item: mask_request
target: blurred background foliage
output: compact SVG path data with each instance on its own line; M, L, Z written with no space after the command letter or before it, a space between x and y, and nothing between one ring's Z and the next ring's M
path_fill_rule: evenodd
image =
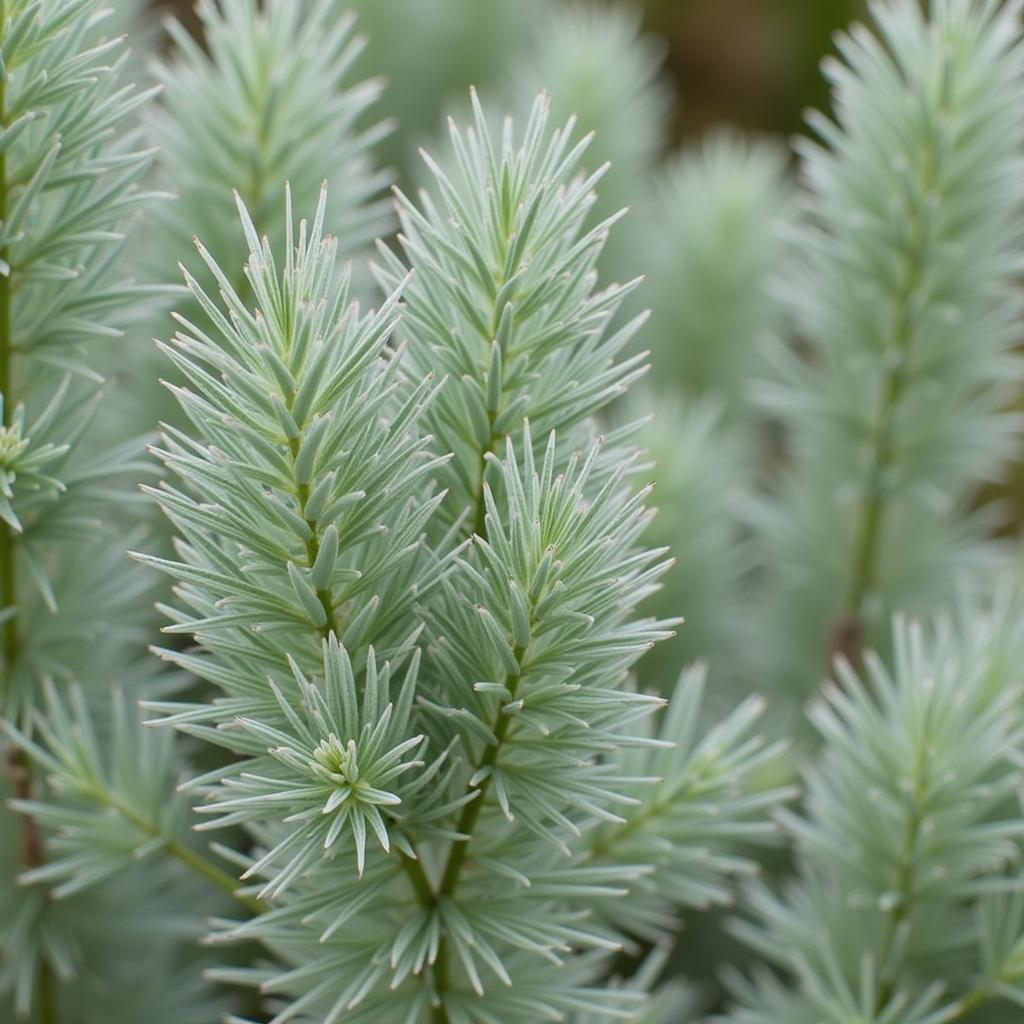
M818 71L822 55L830 51L832 34L864 13L865 0L616 0L616 5L637 8L645 30L657 34L666 45L664 68L674 94L671 130L675 143L700 135L707 127L724 122L760 132L790 133L801 129L803 109L827 107L827 87ZM538 0L461 0L439 3L429 0L356 0L365 32L376 34L382 29L401 37L417 73L389 74L391 88L401 90L403 102L420 104L420 126L433 128L440 111L430 108L446 81L452 93L461 94L467 80L482 84L491 74L492 47L514 47L518 30L539 10ZM195 27L194 0L159 0L153 6L169 11ZM370 53L363 69L378 71ZM409 12L419 12L420 20L409 22ZM573 0L553 0L570 6Z
M735 658L737 637L715 635L714 624L736 620L729 603L749 586L721 577L723 564L741 573L757 559L743 548L745 524L728 521L743 500L707 485L725 478L739 451L755 465L743 476L760 489L780 466L770 417L744 424L764 334L793 335L776 318L785 304L767 296L767 280L785 259L780 240L769 233L769 220L790 221L795 165L789 141L803 130L807 110L829 110L829 86L820 69L838 31L867 14L864 0L349 0L367 43L353 70L354 79L380 77L384 93L367 114L367 127L384 117L393 127L375 147L376 160L404 191L413 190L425 180L419 147L443 153L445 114L460 117L467 107L467 87L475 84L492 108L523 112L539 87L548 87L558 119L577 113L581 130L597 132L586 160L592 169L607 159L613 164L600 187L597 217L633 207L612 233L600 265L605 281L646 275L626 311L654 310L640 340L654 352L651 385L627 412L641 416L655 408L662 428L650 432L647 445L658 464L659 507L688 510L683 518L663 514L657 526L687 569L671 576L660 612L671 615L682 607L690 627L646 661L648 679L669 678L690 658L703 655L741 679L749 668ZM986 485L978 504L1003 499L1007 532L1024 518L1024 468L1015 464L998 485ZM800 676L797 692L830 663L830 642L808 645L806 665L785 669ZM178 18L201 39L195 0L152 0L152 8ZM112 0L125 24L148 0ZM685 442L702 440L700 458L679 459Z

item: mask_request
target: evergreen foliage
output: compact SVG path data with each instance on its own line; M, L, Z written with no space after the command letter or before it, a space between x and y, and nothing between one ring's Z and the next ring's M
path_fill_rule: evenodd
M638 438L657 473L657 485L653 498L659 508L646 533L649 542L671 549L674 563L663 579L663 587L646 602L651 611L666 615L677 613L686 620L675 636L653 649L639 665L642 680L662 689L678 667L706 660L712 681L708 695L715 708L731 707L751 691L742 682L749 667L745 661L759 637L746 620L743 592L749 584L750 539L741 520L741 510L750 502L749 481L753 473L749 437L732 420L720 394L712 390L698 399L688 401L664 395L661 388L650 387L628 406L631 412L647 411L649 418Z
M370 70L395 80L377 121L381 79L351 84L365 42L340 0L199 0L200 39L172 20L164 54L145 4L94 0L0 0L0 1021L34 1024L616 1024L950 1024L1011 1024L1024 1006L1023 756L1024 581L979 490L1017 456L1024 131L1024 24L1019 0L879 0L826 64L836 119L809 115L817 142L797 141L799 182L788 181L783 147L720 132L662 161L669 110L657 46L624 11L507 0L378 0L363 7ZM473 70L481 79L416 178L405 160ZM177 407L158 427L157 376ZM402 183L385 202L388 159Z
M738 800L732 830L706 833L720 855L690 868L691 851L665 837L757 770L766 753L747 741L750 710L738 710L709 757L690 769L720 780L694 796L676 787L676 751L642 724L661 702L625 687L629 665L668 630L633 611L665 567L660 551L635 546L647 520L643 498L581 423L637 373L635 358L613 366L592 385L570 386L581 364L607 361L630 332L604 339L602 329L623 289L590 294L604 227L579 236L592 182L562 189L579 151L567 128L550 132L542 99L517 140L511 122L495 140L478 105L474 127L455 144L459 167L437 173L440 199L454 212L492 196L486 220L465 214L454 225L403 201L404 245L417 271L402 295L408 350L388 346L399 290L375 313L360 315L335 275L335 243L323 236L326 196L311 223L294 226L288 201L288 241L281 267L240 204L249 250L246 278L259 307L250 313L212 258L201 249L228 310L225 316L191 276L187 282L213 326L210 335L185 320L169 352L191 385L177 394L199 437L169 431L159 455L191 488L160 487L157 497L182 536L178 562L146 558L179 580L172 630L195 636L203 654L163 653L223 692L212 704L149 705L185 731L226 747L238 756L194 785L217 826L245 823L258 847L244 862L268 911L225 931L230 938L259 938L282 962L275 972L230 972L281 996L280 1021L300 1012L330 1020L414 1019L431 1007L435 1020L528 1020L582 1010L628 1016L645 993L603 984L611 956L631 936L663 935L670 926L662 894L645 911L641 881L653 870L673 892L669 905L723 900L722 880L742 865L729 851L764 832L763 809L781 794ZM486 430L466 437L451 402L478 400ZM621 927L613 909L587 922L591 905L625 896L635 886L636 897ZM444 233L477 226L486 234L458 244L481 259L458 261ZM434 386L432 368L461 367L461 393ZM407 279L399 258L382 249L381 280ZM642 797L663 764L673 781L651 804ZM693 718L694 702L681 699L678 726ZM447 335L426 328L460 314ZM551 392L528 393L543 372ZM438 440L454 458L431 454ZM534 444L534 422L549 435ZM429 253L454 257L442 267Z
M788 297L813 358L799 360L780 346L776 352L777 373L763 394L791 431L795 466L762 525L773 582L769 601L780 613L768 624L772 642L787 646L773 658L779 681L804 695L827 666L830 651L854 652L863 643L885 644L886 622L893 609L922 612L952 597L949 583L978 560L987 516L968 507L978 482L995 478L1016 448L1019 418L1007 410L1021 367L1014 350L1020 309L1017 262L1022 240L1021 118L1022 64L1017 5L944 0L933 4L931 21L912 3L881 4L875 10L879 36L858 27L838 42L843 61L830 60L825 69L835 89L836 123L815 114L810 120L821 144L801 143L807 211Z
M149 136L160 149L160 179L178 198L163 208L152 274L163 284L173 279L177 262L191 260L193 238L201 228L205 246L217 260L232 268L241 241L232 193L237 192L278 248L284 243L281 191L287 181L299 203L311 208L328 171L333 182L329 229L341 242L344 258L355 256L388 228L389 206L381 194L389 178L377 168L371 150L390 129L388 123L366 123L367 112L380 97L382 81L375 79L349 84L366 41L355 32L355 17L336 0L273 0L261 6L245 0L205 0L197 5L205 49L174 19L167 24L173 47L170 58L156 66L163 94L150 120Z
M106 965L137 943L139 934L184 904L176 869L161 865L154 875L126 869L117 886L97 884L85 899L74 895L84 883L110 879L110 850L120 851L119 869L131 867L130 835L96 819L92 790L114 793L102 776L90 719L94 713L106 734L111 683L117 681L136 698L154 672L144 649L150 626L151 580L131 568L124 554L125 542L141 519L132 491L135 479L150 472L139 438L108 445L101 440L103 406L116 383L97 374L106 347L120 347L121 327L149 302L148 291L122 274L119 257L127 233L152 195L139 183L153 157L131 126L152 95L120 80L127 59L121 39L107 40L100 7L80 0L17 0L2 7L3 72L0 99L0 392L3 402L0 485L0 707L6 732L4 793L13 802L0 813L5 883L0 889L0 1016L14 1018L96 1020L104 995ZM198 958L192 950L202 928L195 916L185 926L170 923L138 962L153 980L151 1021L178 1019L164 993L183 972L194 994ZM124 722L114 725L116 773L155 809L167 792L168 748L133 747ZM58 861L49 864L43 774L48 799L89 796L86 813L64 804ZM39 762L33 732L52 739L56 758ZM75 722L64 713L56 690L74 687ZM165 824L148 817L138 841L151 845ZM140 914L110 914L126 900L138 900ZM118 700L119 714L134 717Z
M773 293L773 282L784 256L784 229L790 217L790 187L785 178L785 152L767 140L750 143L735 135L717 131L699 146L676 155L663 170L652 194L639 209L644 231L653 240L646 298L652 309L649 338L662 390L680 390L687 395L714 394L726 407L727 420L749 416L751 382L759 376L760 343L780 330L781 304Z
M389 81L380 105L386 116L401 128L382 141L380 148L384 165L395 168L401 178L408 181L420 167L418 148L430 144L455 104L464 104L468 87L475 85L488 95L492 88L501 88L512 60L533 45L534 33L558 10L558 0L491 0L485 4L475 0L353 0L349 4L367 38L366 63Z
M548 93L554 115L559 121L574 116L582 129L595 135L583 159L585 168L592 171L607 166L591 216L595 223L641 202L665 145L670 109L668 90L659 73L664 54L661 41L642 32L637 13L625 7L600 8L576 3L557 5L545 19L534 18L530 42L506 72L508 93L514 106L526 112L539 90ZM642 218L628 216L607 241L601 260L602 276L636 275L639 270L650 270L650 255L639 256L646 248L640 238Z
M890 670L872 655L859 675L845 663L810 713L825 747L806 774L805 812L783 817L798 852L799 876L780 895L758 885L748 899L758 923L739 926L740 932L768 962L781 968L794 982L784 987L773 974L764 974L756 987L734 979L745 1008L729 1019L746 1024L791 1021L941 1022L962 1020L990 1002L1024 1006L1024 969L1019 958L1022 930L1019 864L1022 825L1019 802L1021 729L1019 677L1022 638L1020 602L1003 594L993 608L965 608L960 621L927 627L898 621L894 628L894 667Z

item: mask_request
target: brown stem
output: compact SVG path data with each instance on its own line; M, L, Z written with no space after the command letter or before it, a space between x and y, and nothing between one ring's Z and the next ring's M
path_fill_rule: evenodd
M0 520L0 610L10 609L11 613L0 628L0 698L9 697L20 646L17 612L18 598L15 532L8 523ZM13 390L14 376L11 295L11 270L0 275L0 394L3 400L3 414L0 429L12 426L15 404ZM53 1024L57 1020L52 973L48 962L42 958L35 981L34 1003L38 1024ZM45 860L44 844L37 823L27 814L18 814L22 865L27 868L39 867ZM32 784L30 762L22 752L11 751L5 764L18 799L30 799ZM0 150L0 222L6 221L8 209L8 190L6 150ZM6 72L0 71L0 124L7 125ZM11 263L9 247L5 246L0 251L0 258L9 268Z
M21 863L25 868L34 868L43 864L45 857L43 840L37 824L31 816L19 811ZM7 755L6 768L13 785L14 794L18 800L27 801L32 798L30 764L27 757L22 751L12 749Z

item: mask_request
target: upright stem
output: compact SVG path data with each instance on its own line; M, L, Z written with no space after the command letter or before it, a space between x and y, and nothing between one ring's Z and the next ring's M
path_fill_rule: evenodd
M452 896L456 890L471 842L467 841L453 843L442 876L439 891L440 896ZM492 775L487 774L475 788L477 796L464 806L456 826L456 831L467 836L471 836L481 813ZM492 730L496 741L487 747L475 769L474 775L483 769L494 768L499 752L506 738L511 721L511 715L501 714L500 709ZM506 677L506 685L514 701L519 677ZM517 660L522 659L522 650L516 649Z
M452 844L442 873L436 901L454 896L461 878L475 827L482 811L492 776L489 771L478 785L469 789L477 795L463 806L454 830L468 838ZM512 719L499 708L492 730L496 742L487 746L471 777L477 775L481 769L494 767L507 736ZM440 994L447 990L449 982L449 967L447 941L442 933L439 943L434 968L435 990ZM519 674L508 674L503 682L514 701L520 678ZM449 1024L449 1019L442 1003L433 1011L433 1024ZM521 667L525 651L517 645L514 649L515 660Z
M912 300L922 278L924 257L928 241L924 214L935 176L935 146L932 142L927 153L915 209L911 213L903 276L897 296L891 325L883 341L881 356L886 365L877 414L872 432L870 462L864 489L864 498L858 514L842 627L836 635L845 639L834 653L846 653L856 660L862 637L865 602L876 582L878 561L886 511L885 489L895 463L898 448L897 419L910 376L909 370L914 338ZM850 649L840 652L841 645Z
M910 798L912 803L906 823L899 855L898 877L896 887L898 900L889 913L878 961L879 971L884 972L900 927L908 918L915 893L914 856L923 823L927 813L927 753L923 744L917 752L912 779L913 787ZM892 969L887 977L880 978L881 982L876 1000L875 1012L881 1012L892 998L896 988L897 972Z
M166 848L169 854L214 885L234 897L254 915L262 914L267 907L257 898L239 894L240 885L236 878L194 850L173 838L167 844Z
M16 562L16 543L13 527L0 520L0 610L12 610L3 623L0 638L0 698L9 697L20 644L18 629L18 596ZM0 393L3 399L3 414L0 428L12 427L15 404L13 389L14 373L11 304L11 279L10 270L0 275ZM54 1024L57 1018L54 1000L54 981L48 961L42 958L35 981L34 1007L38 1024ZM44 859L42 837L36 824L28 815L18 815L21 837L21 859L24 866L31 868L41 865ZM31 764L23 754L11 752L6 763L17 795L25 800L31 796ZM0 223L6 222L8 210L8 191L6 149L0 149ZM6 72L0 68L0 125L7 126ZM9 248L4 245L0 250L0 258L9 268L11 263ZM0 0L0 25L5 19L5 4ZM6 710L0 702L0 713Z
M478 785L468 788L476 796L464 805L454 828L467 838L451 845L434 902L453 897L457 889L468 854L473 833L483 808L492 777L489 771ZM473 501L472 532L481 537L486 536L486 505L484 497L488 458L503 437L494 429L505 395L500 394L496 408L488 410L488 439L479 454L479 484ZM491 731L496 741L488 745L471 774L471 779L482 770L495 767L511 723L511 716L503 714L499 706ZM449 966L448 945L442 933L433 969L437 995L443 994L449 986ZM514 701L521 675L517 672L506 675L505 684ZM449 1024L449 1018L442 1002L433 1009L433 1024ZM496 337L502 312L496 305L491 311L491 338ZM518 644L514 649L515 660L521 666L525 651ZM505 370L506 354L503 350L500 354L502 378ZM504 282L497 282L496 293Z
M1007 998L999 990L999 983L1019 984L1024 972L1017 971L1010 974L1001 973L995 984L987 981L980 984L956 1002L952 1008L950 1015L946 1019L947 1024L951 1024L955 1021L961 1021L991 1004L1001 1002L1005 1005Z
M306 543L308 566L312 567L316 561L322 543L322 539L318 532L316 523L306 518L306 505L308 501L310 492L308 485L298 485L298 491L297 496L300 508L300 514L310 528L312 535ZM335 613L332 590L328 587L316 589L316 594L325 615L324 625L319 629L321 636L326 640L331 633L338 634L338 626ZM293 445L293 455L297 453L297 441Z
M972 991L955 1005L951 1016L945 1019L949 1022L960 1021L992 1001L994 997L988 988L979 988Z
M322 542L317 523L307 517L306 508L310 495L310 488L308 484L297 484L296 496L299 506L299 514L306 523L310 531L310 538L306 541L307 567L312 568L319 554ZM316 596L323 610L325 619L323 626L319 628L320 637L327 639L331 633L338 635L338 627L334 608L332 588L328 586L316 590ZM299 454L300 444L299 438L294 438L288 443L293 467ZM287 407L291 409L295 396L293 394L284 396Z
M15 402L12 390L13 371L12 362L10 275L0 273L0 392L3 398L3 414L2 427L9 427L12 422ZM13 529L0 519L0 609L17 609L17 588L15 558L15 543ZM8 689L18 651L19 640L16 614L11 616L3 623L0 648L2 652L3 684L0 694ZM0 149L0 222L6 221L7 213L6 150ZM6 74L0 69L0 124L6 124ZM0 258L10 264L8 249L4 247L0 252ZM3 15L3 6L0 2L0 19Z
M474 500L473 531L477 536L484 536L486 525L486 504L484 500L484 483L486 478L487 462L487 455L492 452L497 441L493 431L494 416L489 414L490 436L486 447L481 450L479 461L479 486Z
M164 847L168 853L212 884L233 896L255 916L267 909L259 899L239 894L240 885L237 879L199 853L174 838L167 840ZM159 826L137 814L132 807L117 798L115 794L97 786L90 791L93 798L98 804L111 808L132 825L151 838L156 838L162 835Z

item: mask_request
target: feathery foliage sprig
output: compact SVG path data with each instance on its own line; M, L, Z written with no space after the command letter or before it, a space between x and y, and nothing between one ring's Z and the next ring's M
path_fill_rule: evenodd
M126 225L148 196L135 186L152 156L120 125L149 96L119 82L119 41L95 42L93 31L96 16L89 3L13 3L4 10L5 55L0 121L4 142L0 156L0 392L2 396L0 515L0 613L3 619L4 715L15 720L34 705L42 675L81 676L83 664L74 650L92 633L118 648L110 657L120 672L127 656L123 645L132 620L130 607L117 602L116 584L108 592L114 607L74 585L79 572L106 575L102 565L114 561L108 551L89 557L109 534L100 524L110 518L111 480L143 471L130 442L100 453L88 450L89 427L106 388L91 366L89 352L117 337L118 321L145 293L119 277L115 262Z
M95 990L99 949L121 956L145 927L146 914L109 921L110 908L132 892L153 920L189 903L173 864L157 869L166 894L153 898L131 864L138 852L167 842L172 826L157 809L167 794L173 768L166 744L131 744L121 699L110 705L112 682L136 690L154 675L145 651L152 584L124 558L125 539L141 519L134 500L134 480L147 471L141 440L105 441L104 405L116 384L97 371L115 362L123 325L145 310L151 294L123 274L121 258L127 234L152 196L139 183L152 158L133 126L152 94L123 81L128 55L120 38L109 39L100 5L80 0L12 0L0 9L0 404L0 717L6 805L0 814L5 850L0 899L0 1016L52 1024L75 1008L76 1020L97 1020L104 992ZM192 921L184 948L180 928L169 929L154 942L144 966L158 989L183 970L201 970L191 948L200 931ZM105 804L120 785L132 803L148 804L154 815L133 831L120 812ZM98 735L113 730L118 785L101 773ZM110 850L119 849L120 896L111 889ZM60 691L74 687L75 714L65 714ZM115 821L96 818L97 806L113 812ZM102 936L97 931L97 912L108 922Z
M438 172L438 186L453 212L497 195L489 226L463 217L453 230L485 229L479 241L445 242L452 225L402 199L406 250L419 264L414 278L384 249L381 279L397 286L376 314L349 307L322 198L312 224L294 227L289 200L283 264L239 203L249 254L245 274L256 308L250 311L212 256L199 250L221 292L223 312L191 274L185 277L210 329L186 321L167 351L188 383L175 391L196 435L169 429L158 453L186 486L164 484L153 492L182 537L175 560L143 558L178 579L170 632L195 636L200 651L162 653L220 691L212 703L149 703L162 720L232 751L236 758L192 783L213 826L244 825L256 847L232 856L266 907L249 921L222 924L223 940L259 939L279 966L217 972L222 979L261 985L279 1022L304 1015L326 1020L524 1021L587 1013L627 1019L645 1003L645 984L610 985L613 955L631 935L665 934L665 908L634 913L626 931L595 907L623 897L652 871L661 872L679 905L721 900L743 860L727 852L764 837L764 809L785 794L734 799L731 827L704 833L716 853L692 865L686 847L672 855L665 839L688 818L710 821L712 805L747 786L768 752L746 738L752 716L744 709L689 769L708 782L664 789L651 807L643 799L659 769L675 772L673 744L642 724L663 702L629 687L629 667L669 626L634 613L665 567L663 552L640 547L646 489L630 485L629 461L616 468L585 420L639 373L639 359L610 362L633 328L606 340L602 332L623 288L594 293L594 267L605 228L580 234L594 178L570 178L578 154L567 129L549 134L542 99L518 142L509 122L498 159L480 104L455 168ZM500 416L472 441L457 434L463 393L484 398ZM407 352L389 345L400 292ZM695 701L683 698L673 729L693 719ZM448 468L461 457L482 472L460 478ZM436 388L433 377L455 365L465 372ZM579 370L608 364L594 383ZM500 338L480 332L498 319ZM455 331L437 328L456 312ZM432 453L455 444L455 459ZM477 522L469 538L464 508ZM532 422L548 435L535 443Z
M993 608L968 607L955 625L945 622L929 628L898 621L894 628L895 667L890 671L872 654L861 677L845 663L810 713L825 747L807 774L805 812L782 816L799 854L799 878L779 895L760 885L752 891L749 904L759 921L738 926L741 935L783 975L765 975L756 986L734 977L736 991L746 1007L731 1018L744 1024L792 1021L946 1022L963 1019L986 1003L1018 1004L1024 997L1024 971L1016 951L1022 939L1019 866L1024 832L1019 807L1022 730L1019 682L1022 635L1019 600L1004 591Z
M451 122L452 167L443 168L426 157L436 179L434 194L423 192L421 209L400 194L401 244L413 278L405 294L404 332L413 340L408 357L419 370L444 373L451 382L427 413L427 424L440 445L454 455L442 478L449 491L445 522L465 515L464 528L485 532L484 481L501 479L491 457L499 454L506 436L528 418L538 445L555 429L566 453L595 435L589 420L644 372L644 353L615 360L645 320L644 314L608 333L609 321L636 282L597 289L597 260L615 214L594 226L585 225L603 169L575 177L589 139L573 141L574 118L548 136L548 100L538 97L517 146L510 118L496 140L474 93L473 126L464 133ZM382 246L377 276L385 289L393 289L408 271L399 257ZM606 445L601 464L619 462L629 455Z
M402 111L434 111L464 66L525 116L496 121L471 90L468 117L426 161L425 189L397 193L398 238L377 242L380 308L367 310L361 253L392 223L375 154L391 126L372 123L380 83L347 84L363 42L338 0L199 0L200 41L173 23L158 113L123 79L138 75L96 0L0 0L0 888L0 1017L35 1024L538 1024L681 1024L708 1010L738 1024L932 1024L1014 1021L1024 1003L1020 669L1024 648L1019 581L998 592L976 491L1015 451L1021 209L1022 0L878 0L877 34L855 27L828 68L836 96L836 123L811 115L821 144L802 143L802 223L783 239L792 211L779 152L719 135L659 173L655 166L667 111L654 45L627 15L528 3L422 0L367 4L367 22L397 26L375 44ZM125 436L124 395L155 419L150 363L117 340L154 316L158 291L178 296L177 333L156 348L178 407L145 458ZM650 270L663 375L685 404L655 396L612 408L645 373L637 272ZM767 734L826 673L811 710L818 755ZM947 605L965 564L967 593L956 613L880 633L892 610ZM153 568L170 578L164 643L146 660ZM652 525L649 454L662 467L664 526ZM723 959L734 1005L724 1010L704 964ZM144 508L164 511L176 540L147 535ZM768 424L749 403L749 377L763 371ZM149 165L177 203L154 204L142 181ZM403 125L394 154L433 132L422 120ZM118 24L150 24L136 0L124 0ZM627 202L644 209L629 232L615 226ZM128 264L144 265L156 288L127 281ZM690 639L669 646L681 613L692 618ZM804 754L802 803L786 774ZM783 307L769 284L779 263L787 278ZM719 923L739 895L729 949ZM136 237L127 231L153 205L163 210ZM461 44L476 25L487 30L472 53ZM782 838L793 858L757 850ZM677 578L663 589L679 532ZM185 288L164 281L181 259Z
M679 665L707 658L713 683L709 691L716 707L730 706L749 692L749 673L759 671L751 612L744 595L750 591L752 551L748 508L769 449L758 430L765 425L751 410L751 396L758 374L761 344L783 326L780 305L772 287L785 255L783 231L792 214L792 190L785 178L784 152L765 140L749 144L733 134L717 131L699 145L682 151L660 170L653 187L640 197L637 215L649 263L649 275L641 293L653 311L647 331L657 372L646 383L647 393L632 405L654 411L652 421L640 435L656 467L658 514L648 539L671 548L676 563L649 608L663 614L681 614L687 623L676 638L658 648L641 666L642 679L662 687Z
M156 67L163 92L150 128L150 135L160 147L160 177L179 198L165 208L159 227L159 264L151 271L162 284L172 277L177 262L190 260L193 237L201 227L205 247L221 265L230 267L241 239L232 193L236 191L277 248L285 242L280 191L288 182L300 208L312 207L327 172L334 181L327 229L347 257L355 256L389 227L390 206L381 194L388 182L388 174L376 168L372 149L394 127L386 122L367 122L368 112L380 96L382 84L377 78L351 84L352 72L366 43L355 31L355 17L336 0L272 0L259 6L248 0L205 0L197 5L205 48L176 20L167 24L174 49L170 58ZM244 289L245 280L234 278L235 288Z
M727 405L727 421L749 414L751 383L758 375L759 342L779 328L780 309L771 284L785 256L783 230L791 216L792 194L785 177L785 151L767 141L749 142L727 132L715 132L698 146L683 151L668 163L637 213L651 248L649 278L644 293L653 311L648 331L653 357L661 372L653 382L664 390L679 390L690 397L710 394Z
M950 593L944 585L972 557L983 521L968 511L969 496L980 481L993 478L1015 449L1019 418L1005 411L1021 366L1013 350L1021 305L1017 286L1024 192L1020 161L1024 127L1018 115L1023 85L1018 5L935 0L927 17L914 3L881 3L873 8L880 36L858 27L839 39L841 58L825 65L835 93L836 123L816 115L810 120L822 144L801 144L808 210L799 241L803 255L790 294L811 359L778 353L778 383L764 392L792 432L797 463L779 501L763 523L778 588L771 600L786 613L770 627L791 653L779 652L780 673L807 692L833 649L853 653L864 642L885 643L877 628L894 608L916 611Z
M645 533L646 541L671 550L674 564L663 578L663 585L644 605L650 613L666 616L678 614L686 620L676 636L654 648L638 667L643 683L664 690L679 666L707 662L712 683L707 704L719 710L734 705L738 688L724 684L738 680L749 643L757 635L743 624L744 610L741 597L751 542L742 530L741 511L748 500L745 482L753 475L750 467L753 457L736 425L729 422L727 410L713 393L697 401L685 402L668 398L658 389L649 388L627 407L632 415L645 405L650 419L637 437L656 470L658 512Z
M510 62L506 88L526 113L540 90L548 94L556 121L574 116L583 130L594 134L581 163L590 171L608 165L591 217L593 224L638 203L650 184L666 140L671 109L669 91L660 74L664 56L662 40L642 32L639 14L624 6L605 8L581 4L557 5L545 19L534 18L532 38ZM600 263L603 277L632 273L648 269L644 229L638 217L628 217L607 240Z
M521 54L532 45L534 31L558 10L559 5L548 0L492 0L484 5L475 0L353 0L347 5L358 14L359 24L367 35L366 63L389 78L379 107L399 129L381 141L380 150L385 165L397 168L399 180L414 180L419 163L417 148L429 144L454 106L464 103L467 88L474 84L486 97L502 85L512 55Z

